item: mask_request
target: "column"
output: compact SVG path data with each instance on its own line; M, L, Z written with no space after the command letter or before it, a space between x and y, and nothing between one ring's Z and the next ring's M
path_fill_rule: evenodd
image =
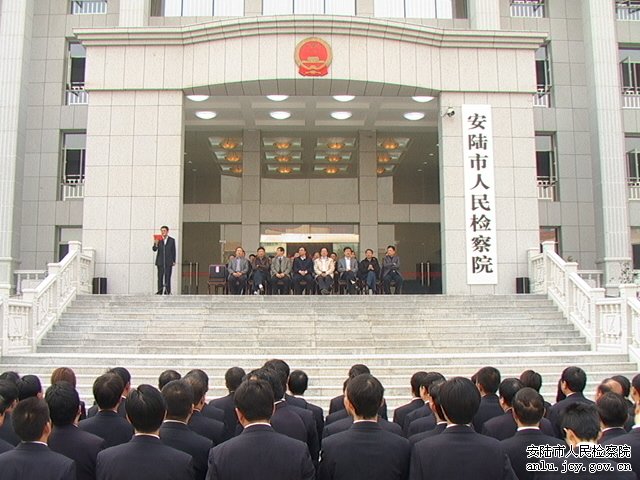
M22 191L22 182L25 147L26 116L28 89L28 81L26 77L30 56L33 9L33 2L0 1L0 296L8 296L13 282L13 272L18 263L19 256Z
M469 0L468 6L469 10L470 25L472 30L500 30L500 4L499 0Z
M583 28L585 39L585 58L588 91L595 208L597 264L604 271L605 287L614 287L619 283L622 264L631 262L630 237L624 143L624 131L622 123L621 96L621 87L619 78L618 49L615 33L616 29L615 6L613 2L604 2L600 0L583 0L582 5Z
M371 248L377 257L378 251L378 187L376 149L376 144L377 140L375 131L360 131L358 141L358 155L359 167L358 171L359 189L359 201L360 209L359 216L360 220L359 227L359 250L361 257L364 257L364 249Z
M260 183L261 165L260 144L261 140L260 131L256 130L245 130L243 134L243 161L242 184L242 213L241 217L242 227L242 244L248 256L251 253L255 252L259 245L260 235L260 209L261 187Z
M120 0L119 15L119 27L143 27L148 25L150 10L150 0Z

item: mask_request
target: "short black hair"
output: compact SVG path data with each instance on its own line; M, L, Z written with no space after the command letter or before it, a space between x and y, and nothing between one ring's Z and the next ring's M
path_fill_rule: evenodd
M163 397L159 390L152 386L147 384L142 384L130 392L125 405L126 415L136 431L142 433L153 433L159 429L165 417L166 411L166 405Z
M208 389L206 385L205 385L201 376L196 374L187 374L181 379L187 382L191 386L193 394L193 405L197 405L206 395Z
M209 377L207 373L203 370L201 369L191 369L185 376L185 377L189 377L196 376L201 380L205 387L205 395L209 388Z
M159 229L163 230L161 229L165 229L169 230L169 227L165 225L164 225Z
M631 382L633 388L637 390L638 393L640 393L640 374L636 374L633 378Z
M115 367L109 370L109 371L113 373L115 373L120 376L123 381L123 383L125 386L131 382L131 375L129 371L125 368L123 367Z
M16 372L12 371L6 371L0 374L0 380L7 380L17 385L17 383L20 379L20 375Z
M568 406L561 418L561 428L572 430L578 439L584 441L595 441L600 431L600 419L598 414L598 410L595 404L574 403Z
M369 251L373 254L374 253L372 249L368 248L365 250L365 253Z
M613 392L606 392L596 401L598 413L603 425L608 428L611 427L623 427L628 417L628 408L624 397Z
M165 401L167 413L167 418L173 419L184 420L192 413L194 396L192 387L188 381L182 380L173 380L166 384L161 391Z
M544 399L536 389L529 387L524 387L515 394L511 404L514 412L518 419L525 425L537 425L541 420L545 412Z
M244 416L250 422L261 420L269 420L273 413L274 405L273 401L274 397L273 391L269 382L259 378L254 378L243 381L236 390L234 396L234 402L235 406Z
M271 359L266 362L263 366L267 368L272 368L279 371L284 375L288 377L290 373L290 368L287 362L281 359Z
M292 394L297 395L303 395L308 387L308 376L304 371L300 370L295 370L290 373L288 381L288 387Z
M437 381L441 381L446 380L444 376L439 372L427 372L427 374L418 378L418 393L421 387L425 388L427 393L429 393L430 386Z
M280 246L276 248L276 251L283 252L285 251L283 247Z
M80 404L80 399L77 391L71 384L65 381L60 381L50 386L46 391L45 396L45 400L49 408L50 416L53 425L60 426L71 425L78 415Z
M265 251L265 248L263 246L259 246L257 249L257 251L261 251L259 250Z
M565 368L561 375L561 381L565 381L567 388L573 392L582 392L586 386L587 378L585 371L579 367L575 366L572 366Z
M449 421L455 424L468 424L472 421L480 406L480 393L472 381L463 377L454 377L443 384L440 388L439 396L442 409Z
M439 417L444 420L445 416L444 416L440 402L440 391L442 386L447 381L443 380L437 380L432 382L429 388L429 395L432 401L433 407L436 410Z
M162 372L159 377L158 382L158 387L161 391L169 382L181 379L181 374L175 370L169 369Z
M12 424L15 432L20 439L25 442L38 441L42 437L46 424L50 421L49 410L46 402L42 399L35 397L30 397L17 404L12 414Z
M388 249L390 248L394 251L396 251L396 247L392 245L388 245L387 248Z
M351 379L347 385L346 392L346 396L354 408L356 415L367 419L376 418L378 410L382 403L384 392L384 388L378 379L369 374L361 374Z
M225 385L229 392L234 392L238 388L246 374L245 370L240 367L235 366L228 369L225 373Z
M18 400L20 401L30 397L34 397L42 392L42 387L40 379L34 375L25 375L17 382L18 390Z
M250 372L249 377L252 379L258 379L266 381L270 384L273 395L273 402L281 400L284 396L285 393L281 378L282 373L272 368L264 367Z
M361 374L371 374L370 370L366 365L362 364L355 364L350 367L348 374L348 377L351 378Z
M541 388L542 384L542 377L539 373L532 370L525 370L520 376L520 381L523 383L524 387L529 387L539 392Z
M350 247L348 246L343 248L343 253L347 251L345 250L349 250L353 251L354 250Z
M2 414L11 407L18 397L18 389L15 383L10 380L3 379L5 380L0 380L0 414Z
M507 406L512 406L512 402L515 395L520 389L524 388L523 383L519 379L515 378L506 378L500 383L499 390L499 395Z
M121 377L116 372L107 372L96 379L93 384L93 393L95 401L100 409L114 409L120 400L125 387L125 385Z
M420 397L420 387L427 384L425 379L428 377L428 373L424 371L418 371L413 374L410 380L410 383L413 395L416 397Z
M630 393L631 385L630 381L629 380L626 376L622 375L616 375L611 377L611 379L619 384L622 388L624 397L628 397Z
M501 376L499 370L490 366L481 368L476 374L475 377L475 382L482 387L485 393L491 394L495 394L499 387L501 380Z

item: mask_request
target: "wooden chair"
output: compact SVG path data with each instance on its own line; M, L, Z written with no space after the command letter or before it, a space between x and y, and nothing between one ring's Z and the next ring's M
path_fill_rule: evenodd
M208 288L208 292L210 295L213 287L214 294L217 294L220 289L223 295L227 293L227 269L226 265L218 264L210 264L209 267L208 283L207 284Z

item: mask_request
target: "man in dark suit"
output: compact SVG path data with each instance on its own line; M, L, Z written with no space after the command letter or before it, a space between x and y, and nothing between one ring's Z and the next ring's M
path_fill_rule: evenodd
M342 432L350 429L354 422L352 415L347 417L336 421L324 427L322 434L323 439L334 434ZM380 428L384 430L402 437L403 433L399 425L393 422L390 422L378 416L377 418L377 422Z
M535 390L528 387L522 387L515 395L512 401L512 413L517 426L517 432L511 437L506 439L501 442L503 449L510 459L512 467L519 480L533 480L534 472L527 471L527 464L539 462L539 458L531 457L529 445L551 445L563 445L565 444L554 436L543 433L540 428L540 420L547 420L543 417L545 410L543 397Z
M93 386L93 394L98 406L98 411L95 416L83 420L79 423L78 427L82 430L105 439L105 448L128 442L134 434L133 428L129 422L117 413L119 404L121 400L124 388L124 384L121 377L117 373L110 372L102 375L95 380Z
M292 273L292 280L294 291L294 293L300 295L304 291L309 294L313 291L314 282L313 278L314 267L313 260L308 255L305 247L301 246L298 251L299 255L293 260ZM302 285L303 280L306 285Z
M129 442L104 450L98 454L97 463L97 480L193 480L194 474L192 457L188 454L170 447L163 444L159 437L159 431L166 413L165 402L160 392L154 386L142 384L130 392L126 406L127 415L135 430L135 435Z
M561 392L565 395L565 399L557 402L549 409L548 417L552 424L557 437L562 439L563 437L561 426L562 415L567 408L574 403L593 404L591 400L586 399L582 393L587 383L587 377L585 372L580 367L572 366L564 369L561 375L559 385Z
M597 443L604 445L609 444L612 440L618 437L627 435L624 425L628 418L628 411L625 398L618 394L612 392L608 392L598 398L596 402L598 412L602 428L602 434Z
M158 273L158 290L155 294L171 294L171 281L172 269L176 262L176 246L175 241L172 237L168 236L169 228L163 225L160 230L162 238L155 240L152 250L157 253L155 263Z
M318 436L321 440L324 426L324 412L321 407L306 401L303 396L308 387L308 376L303 370L295 370L290 373L288 380L288 388L292 395L284 397L289 401L295 399L303 401L306 409L311 411L315 419Z
M445 381L444 376L438 372L428 372L426 376L421 376L419 380L419 392L420 396L423 401L423 405L407 414L404 421L403 431L406 438L418 433L430 430L435 427L436 422L429 404L429 393L431 385L437 381Z
M107 369L107 373L115 373L122 379L124 386L123 390L121 394L121 399L118 405L117 412L122 418L126 418L126 412L125 407L126 403L126 399L131 388L131 374L126 368L122 367L115 367L108 370ZM94 404L87 412L87 418L94 416L98 411L98 405Z
M163 371L160 375L158 379L158 387L160 391L167 384L172 381L181 379L181 374L175 370L171 369Z
M191 372L185 375L183 379L189 383L193 391L193 411L188 423L188 426L196 433L209 439L216 445L224 441L224 422L210 418L202 414L202 410L205 404L206 393L208 388L204 382L202 376L193 372Z
M14 400L5 397L0 394L0 429L5 421L6 413L7 409L13 406ZM1 454L14 448L14 446L8 442L0 438L0 454Z
M187 381L181 380L176 380L168 383L162 390L167 409L166 417L160 429L159 435L162 442L166 445L186 453L192 456L195 474L195 480L204 480L208 467L208 454L213 445L212 441L192 431L187 424L192 412L193 402L193 390Z
M631 465L633 471L639 479L640 477L640 422L636 422L636 423L628 434L619 436L608 441L608 445L628 445L631 450L631 455L630 459L622 461L628 461ZM637 394L640 390L640 373L633 378L631 391L633 399L637 398ZM634 413L636 418L640 418L640 404L636 403Z
M424 401L420 395L420 389L421 381L428 375L427 372L420 371L413 374L410 380L411 391L413 396L412 401L399 407L394 410L393 422L398 424L403 429L405 418L408 413L425 405Z
M66 382L59 382L46 389L45 400L48 405L53 428L48 440L49 448L53 451L61 454L75 461L77 476L77 480L95 480L96 459L98 454L104 447L104 440L97 436L79 429L77 425L81 412L79 395L73 386Z
M241 247L236 247L234 258L229 260L227 267L228 273L228 286L230 294L239 295L245 292L247 286L247 282L251 269L251 265L245 256L245 250Z
M347 410L354 420L353 424L349 429L326 438L323 443L322 458L318 476L319 480L403 480L408 478L410 451L408 440L384 430L378 425L377 411L382 402L384 390L380 382L368 373L353 378L347 386L345 403ZM400 431L399 425L391 424L397 427Z
M432 412L432 414L436 424L434 428L414 434L408 437L411 445L413 445L418 442L425 439L442 433L446 427L447 423L440 405L439 394L441 386L445 383L445 380L438 380L430 384L428 398L428 404Z
M234 399L239 420L243 428L241 434L213 448L209 455L209 468L206 480L229 480L250 479L271 480L315 480L315 471L307 447L304 443L277 433L269 423L274 407L273 402L274 394L269 382L256 378L242 383L235 392Z
M14 409L12 418L14 430L21 440L20 444L14 449L0 455L0 479L5 480L76 480L76 469L74 461L58 453L52 451L46 443L51 431L51 424L48 407L44 400L36 397L30 397L20 402Z
M17 404L18 394L18 389L15 382L7 378L0 380L0 398L2 398L1 404L3 409L2 412L3 421L0 425L0 439L10 445L15 446L20 443L20 439L14 431L11 416L13 410Z
M225 396L210 401L209 405L216 407L224 412L224 429L223 440L225 441L235 436L235 432L239 425L237 417L235 413L234 398L234 393L240 384L245 375L245 371L240 367L232 367L225 372L225 384L229 393Z
M332 398L330 402L329 413L325 421L327 424L339 419L349 417L345 410L344 401L344 392L342 395ZM348 373L348 377L343 384L343 392L345 391L348 380L349 380L357 375L365 373L371 373L369 368L363 364L353 364ZM380 406L378 413L383 419L388 419L386 402ZM340 416L336 417L331 417L331 415L339 411L342 411Z
M540 393L542 385L542 377L539 373L529 369L522 372L519 378L525 388L526 387L533 388L536 392ZM544 400L545 414L544 412L545 419L548 415L548 412L551 406L550 402Z
M200 378L204 387L205 396L204 403L201 410L202 415L209 418L216 420L224 424L224 411L218 408L213 405L206 403L206 394L209 390L209 376L204 370L200 369L191 369L185 376L185 378L193 376L196 376Z
M495 367L482 367L474 376L475 382L481 396L481 402L478 411L473 420L473 426L476 432L482 432L484 422L492 418L502 415L503 411L499 403L499 399L496 393L499 387L501 380L500 372Z
M508 458L497 440L477 433L469 426L480 405L480 393L471 380L460 377L455 377L445 382L440 389L441 406L448 423L447 428L440 434L418 442L413 447L411 461L410 480L464 479L485 480L515 479L515 477Z

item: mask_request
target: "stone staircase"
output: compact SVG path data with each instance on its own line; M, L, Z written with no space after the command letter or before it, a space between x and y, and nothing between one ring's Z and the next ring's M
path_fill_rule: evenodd
M174 296L170 297L106 295L78 297L42 341L35 354L0 358L0 371L10 370L38 375L46 386L51 371L58 366L69 366L76 371L80 394L91 403L91 385L96 376L113 366L125 366L131 371L134 384L148 383L156 385L159 373L170 367L184 373L193 368L203 368L210 376L210 397L224 395L224 371L235 364L246 369L256 368L269 358L283 358L295 369L304 369L311 378L307 398L326 408L329 399L340 393L348 368L355 363L365 363L382 382L390 409L406 402L410 397L409 378L417 370L438 370L446 376L470 376L482 366L491 365L500 369L503 377L518 376L523 370L531 368L541 373L544 379L543 394L553 402L559 373L568 365L578 365L586 370L589 380L586 393L591 396L600 380L614 374L634 375L638 368L627 356L592 352L585 340L545 297L532 295L481 296L285 296Z

